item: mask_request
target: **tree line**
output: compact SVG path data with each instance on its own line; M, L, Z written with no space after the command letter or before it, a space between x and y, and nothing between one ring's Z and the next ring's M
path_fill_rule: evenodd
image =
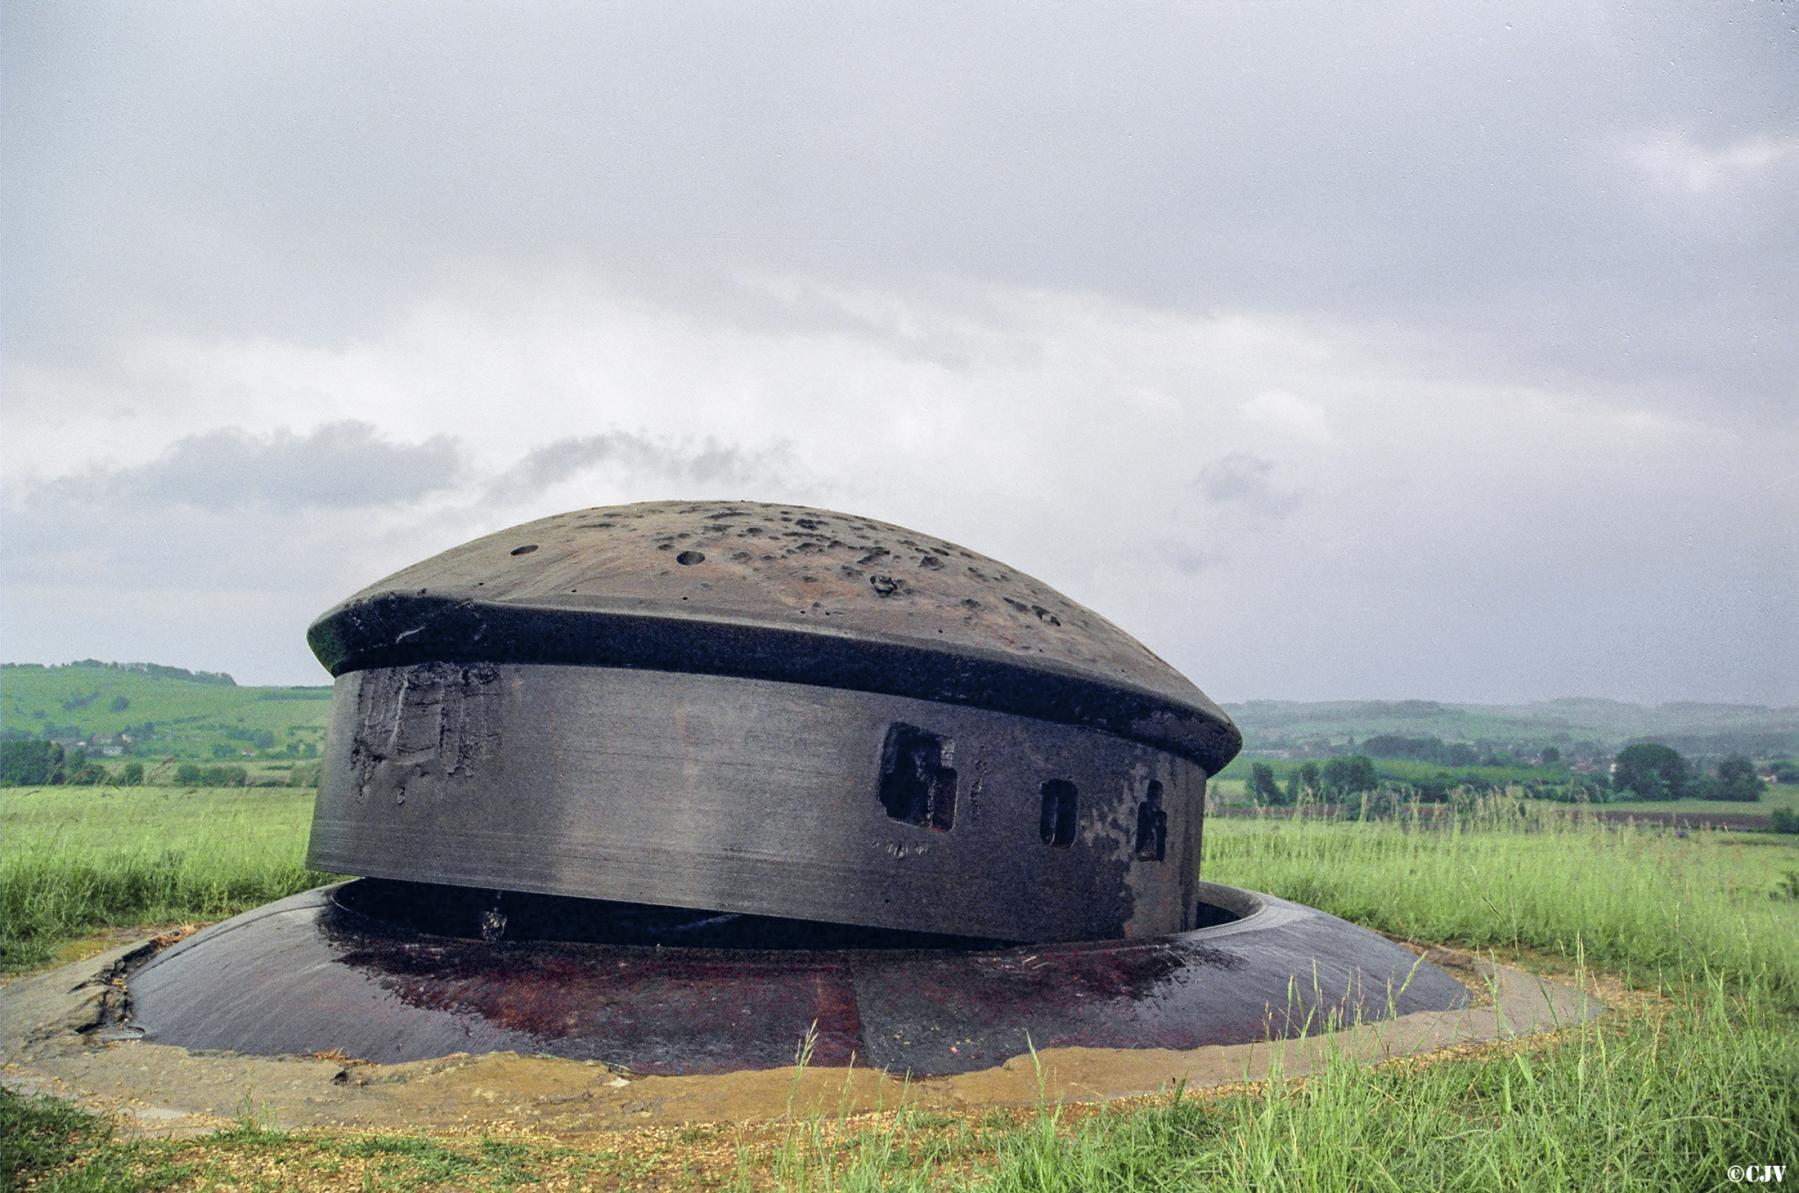
M0 741L0 787L91 786L133 787L153 783L190 787L269 786L310 786L318 783L319 765L295 765L284 779L272 777L254 781L245 766L183 762L175 765L171 776L161 774L166 763L147 773L144 763L134 758L112 768L90 759L79 749L67 751L55 743L33 739Z
M1684 798L1751 803L1761 800L1766 784L1747 755L1728 755L1707 772L1693 765L1671 746L1646 741L1627 746L1616 755L1610 776L1571 776L1565 784L1533 780L1525 784L1531 795L1564 801L1671 800ZM1289 806L1305 802L1338 802L1384 788L1373 759L1364 753L1304 763L1289 773L1283 786L1271 765L1253 762L1246 788L1252 801L1263 806ZM1435 776L1386 782L1417 802L1441 803L1457 789L1489 790L1499 785L1478 775L1443 772ZM1403 757L1418 759L1450 755L1435 738L1388 739L1380 744L1390 747L1394 740L1407 742ZM1799 767L1785 760L1772 764L1778 781L1799 781Z
M1611 778L1612 788L1622 799L1663 800L1689 798L1738 802L1756 802L1762 797L1765 785L1752 761L1744 755L1730 755L1720 760L1710 775L1697 770L1673 747L1655 742L1644 742L1626 746L1616 757Z

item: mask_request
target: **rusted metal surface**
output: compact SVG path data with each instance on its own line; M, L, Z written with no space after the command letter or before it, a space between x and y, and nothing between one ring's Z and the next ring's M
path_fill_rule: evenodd
M589 510L542 520L475 541L395 574L323 616L308 637L338 679L309 858L320 869L358 875L1022 941L1149 937L1193 928L1205 781L1241 744L1228 718L1177 672L1101 617L995 560L906 529L827 511L743 503L664 503Z
M1111 622L1016 569L955 544L868 518L808 508L741 502L661 502L589 509L546 518L477 539L395 573L325 613L308 632L312 648L333 674L438 661L583 664L752 677L962 704L1093 727L1181 754L1213 774L1240 749L1240 736L1226 715L1188 680Z
M646 909L523 903L512 908L523 935L580 935L585 941L527 940L493 943L420 931L417 903L433 909L424 927L479 933L479 903L425 891L410 912L392 889L325 888L240 916L167 949L129 977L132 1024L150 1041L263 1055L330 1051L381 1062L504 1050L599 1061L641 1074L702 1074L790 1065L801 1039L815 1030L814 1065L859 1064L927 1077L991 1068L1034 1047L1186 1048L1284 1037L1345 1021L1464 1006L1467 992L1451 977L1372 933L1283 900L1202 884L1209 917L1230 921L1157 940L1004 948L878 934L864 939L827 930L811 941L805 925L707 923ZM697 927L712 948L665 944Z

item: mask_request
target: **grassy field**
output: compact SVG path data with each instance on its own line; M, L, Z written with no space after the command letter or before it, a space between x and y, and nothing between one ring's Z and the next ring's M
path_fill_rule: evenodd
M1799 841L1764 834L1699 832L1685 835L1648 828L1607 825L1543 804L1498 798L1462 819L1431 827L1405 822L1339 823L1298 819L1281 812L1253 821L1219 819L1208 824L1204 873L1211 879L1275 892L1398 937L1578 958L1640 985L1670 986L1698 976L1723 974L1738 986L1755 988L1799 1009L1799 946L1799 909L1789 885L1799 878Z
M1799 784L1771 784L1764 791L1761 799L1755 803L1740 803L1689 799L1654 801L1623 801L1610 806L1615 809L1627 811L1634 809L1657 812L1700 813L1744 812L1766 814L1779 807L1799 812Z
M1471 944L1558 974L1593 966L1613 990L1618 1012L1591 1026L1459 1056L1375 1067L1342 1059L1311 1078L1094 1111L1047 1104L1028 1114L943 1115L902 1111L874 1122L805 1118L759 1126L690 1127L581 1147L520 1135L432 1137L265 1130L252 1122L203 1140L123 1142L108 1123L42 1100L4 1096L6 1185L47 1189L243 1187L994 1189L1003 1190L1718 1189L1732 1164L1799 1164L1799 849L1791 838L1612 826L1498 799L1448 828L1399 823L1316 823L1280 816L1216 821L1207 828L1206 877L1273 891L1413 940ZM0 877L10 950L17 908L36 916L22 956L45 956L62 936L107 923L210 918L312 882L298 866L306 806L289 792L161 793L103 810L55 795L0 798L0 823L10 843ZM166 850L185 879L112 892L95 874L152 869ZM97 894L111 900L99 914L81 910Z
M7 971L46 962L62 944L107 927L217 920L326 880L302 863L313 798L311 791L280 788L193 790L170 788L56 788L0 790L0 951Z

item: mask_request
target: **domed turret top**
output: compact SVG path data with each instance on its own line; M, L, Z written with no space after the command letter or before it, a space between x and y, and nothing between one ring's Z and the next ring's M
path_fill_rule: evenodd
M589 509L543 518L477 539L406 568L350 597L311 626L309 644L332 673L442 659L588 664L757 677L968 704L1103 729L1180 753L1215 773L1240 748L1240 736L1226 715L1186 678L1114 624L1025 573L953 543L859 516L789 505L707 501L646 503Z

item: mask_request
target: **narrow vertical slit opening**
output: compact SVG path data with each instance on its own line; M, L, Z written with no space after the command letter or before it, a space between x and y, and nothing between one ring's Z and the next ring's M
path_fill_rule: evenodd
M1066 780L1052 779L1043 784L1041 790L1040 837L1044 844L1060 847L1072 846L1075 834L1078 794L1075 785Z

